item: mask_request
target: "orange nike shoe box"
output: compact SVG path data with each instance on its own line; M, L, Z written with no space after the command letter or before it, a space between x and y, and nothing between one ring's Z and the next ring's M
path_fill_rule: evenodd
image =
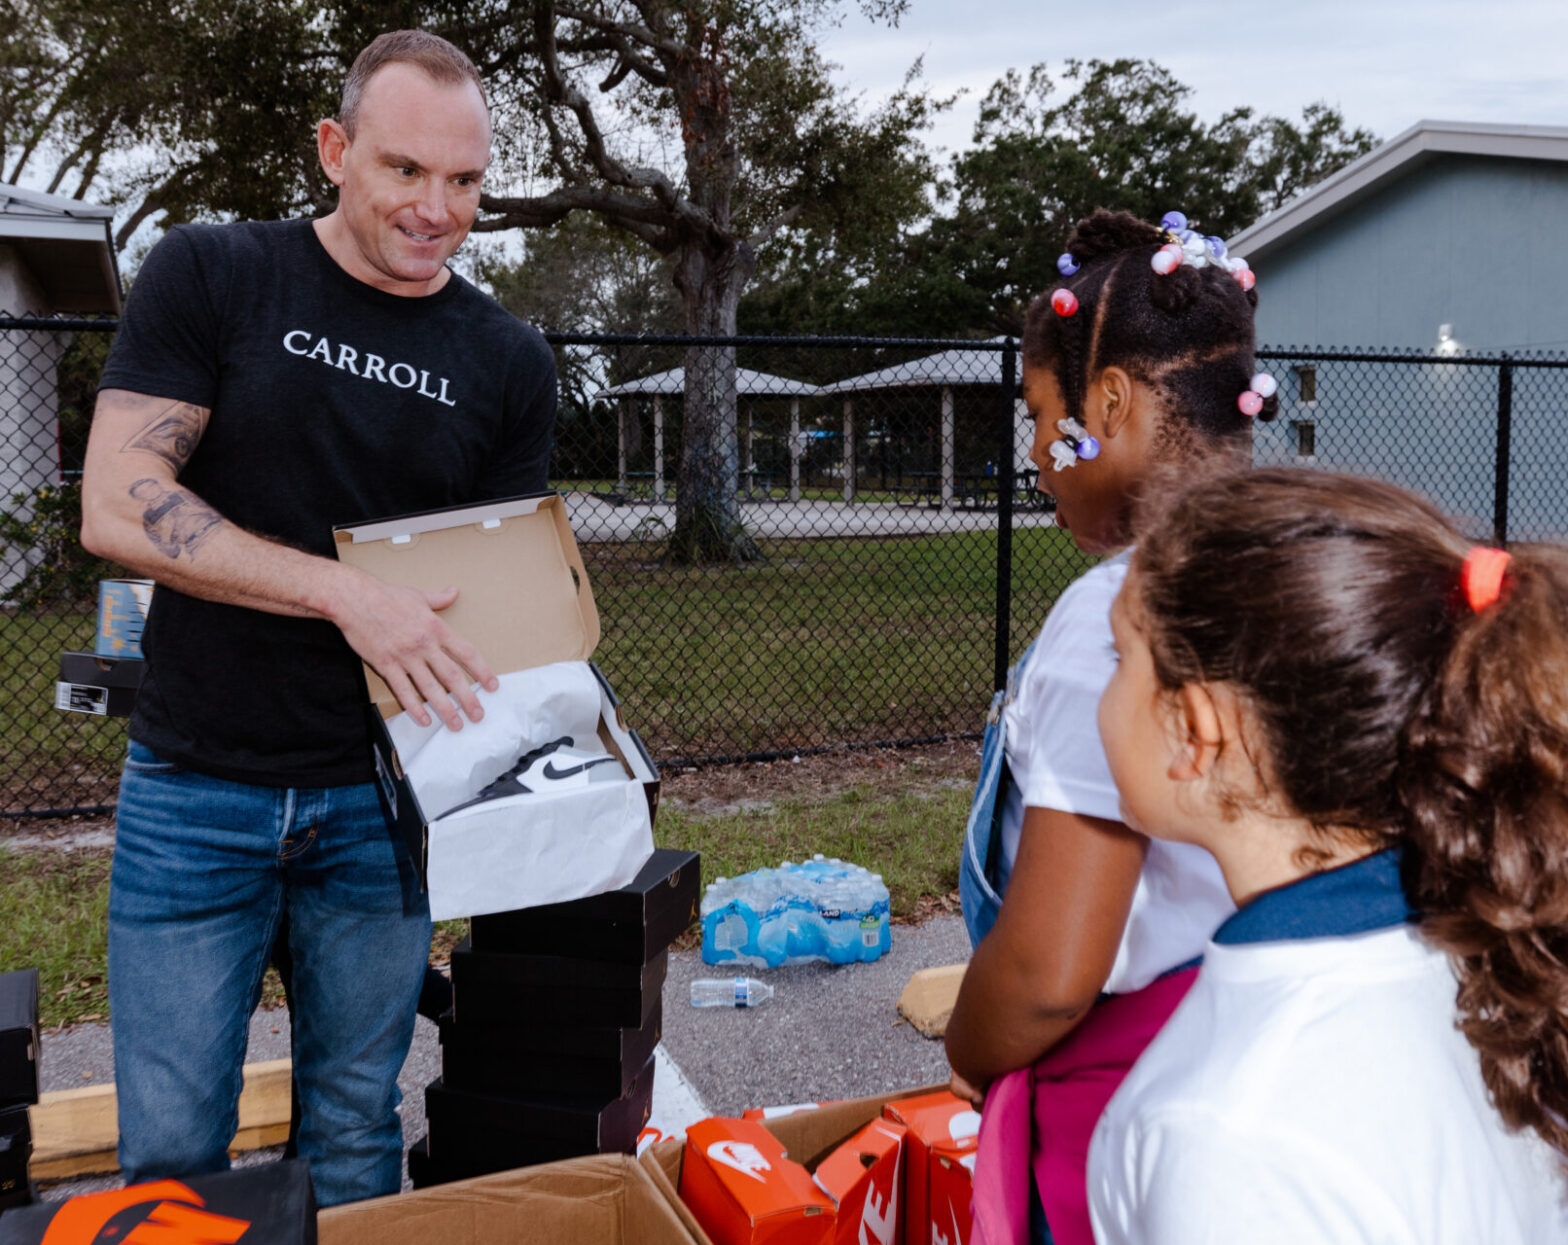
M837 1207L835 1245L896 1245L900 1238L900 1218L903 1195L903 1166L907 1129L889 1120L875 1120L821 1161L814 1174L815 1183L832 1197Z
M929 1175L929 1239L932 1245L967 1245L971 1234L972 1218L973 1172L976 1153L973 1145L947 1143L933 1147L930 1152Z
M804 1167L788 1158L783 1144L758 1121L712 1118L689 1125L679 1180L679 1194L715 1245L833 1245L836 1221L834 1201L817 1186Z
M931 1232L930 1183L935 1166L932 1156L937 1146L952 1146L960 1154L975 1147L980 1117L970 1102L945 1091L890 1102L883 1110L884 1118L903 1125L908 1129L903 1245L935 1245Z
M0 1242L4 1245L38 1245L42 1242L151 1241L166 1242L201 1242L205 1245L262 1242L272 1245L317 1245L317 1211L307 1164L302 1158L225 1172L177 1179L165 1179L6 1211L0 1218Z

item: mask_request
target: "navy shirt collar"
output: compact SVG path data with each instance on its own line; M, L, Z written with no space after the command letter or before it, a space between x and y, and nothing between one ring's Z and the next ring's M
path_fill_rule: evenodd
M1413 920L1416 914L1407 901L1401 882L1401 851L1393 847L1343 866L1314 874L1257 896L1224 922L1212 941L1225 945L1351 935L1396 926Z

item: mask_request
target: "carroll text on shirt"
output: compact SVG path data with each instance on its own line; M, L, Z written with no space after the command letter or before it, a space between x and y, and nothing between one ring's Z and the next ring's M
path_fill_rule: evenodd
M284 335L282 345L292 354L317 359L328 365L361 378L389 384L401 389L413 389L421 395L449 406L456 406L456 401L448 397L449 378L439 377L439 390L432 390L430 373L403 362L388 363L382 356L367 351L363 355L354 347L339 342L335 347L325 336L312 341L313 335L307 330L293 330Z

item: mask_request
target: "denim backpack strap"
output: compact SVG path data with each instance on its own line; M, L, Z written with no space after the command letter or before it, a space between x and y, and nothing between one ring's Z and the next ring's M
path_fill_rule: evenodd
M1002 900L997 883L1000 873L1001 851L1001 823L1011 778L1006 758L1006 708L1015 697L1020 674L1034 649L1033 643L1008 674L1006 686L995 694L988 712L982 746L981 768L966 826L960 869L960 891L966 923L976 946L994 921Z

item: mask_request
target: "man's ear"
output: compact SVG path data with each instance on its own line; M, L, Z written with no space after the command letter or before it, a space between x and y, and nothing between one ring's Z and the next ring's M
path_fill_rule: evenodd
M1175 694L1172 709L1173 725L1178 741L1178 747L1168 769L1168 776L1174 781L1197 781L1207 777L1215 770L1224 740L1222 714L1211 689L1205 684L1185 684Z
M1102 371L1095 385L1096 395L1102 414L1103 436L1110 438L1116 437L1125 429L1132 412L1135 393L1135 383L1129 373L1119 366L1110 366Z
M347 149L350 141L341 124L334 119L328 118L319 122L317 135L319 160L326 175L334 185L341 186L344 180L344 163Z

